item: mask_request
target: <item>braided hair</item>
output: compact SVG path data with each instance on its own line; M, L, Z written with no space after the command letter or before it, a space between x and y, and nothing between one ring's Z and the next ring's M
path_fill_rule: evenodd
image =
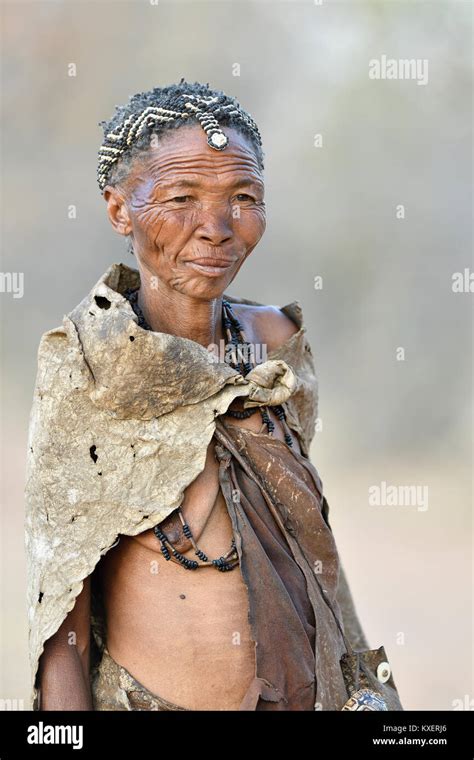
M149 150L151 137L195 122L206 132L208 145L215 150L223 150L229 142L220 125L232 126L249 139L255 151L259 167L264 168L261 135L250 114L243 110L235 98L228 96L223 91L210 89L209 84L187 83L183 77L179 83L133 95L125 106L116 106L116 111L110 120L100 122L105 136L98 155L97 179L101 193L107 184L113 185L121 181L128 175L132 161L139 154Z

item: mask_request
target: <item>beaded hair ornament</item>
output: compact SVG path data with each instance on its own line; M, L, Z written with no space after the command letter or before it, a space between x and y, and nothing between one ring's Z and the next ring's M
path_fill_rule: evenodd
M104 136L104 140L99 150L99 160L97 172L97 178L100 190L103 191L112 168L144 133L153 131L157 124L181 120L186 121L194 118L207 134L208 145L215 150L224 150L228 144L228 138L220 127L217 117L236 117L251 133L258 145L262 144L260 133L256 124L249 114L243 111L238 102L233 99L231 103L224 104L223 101L229 99L224 95L205 96L182 92L175 95L173 99L182 105L181 110L175 110L159 106L149 106L140 112L131 114L120 124Z

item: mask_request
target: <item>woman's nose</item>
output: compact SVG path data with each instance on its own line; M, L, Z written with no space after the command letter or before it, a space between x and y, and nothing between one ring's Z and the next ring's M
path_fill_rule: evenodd
M212 209L203 210L202 214L201 223L197 231L197 236L201 239L210 242L214 245L218 246L233 238L232 214L229 209L219 206Z

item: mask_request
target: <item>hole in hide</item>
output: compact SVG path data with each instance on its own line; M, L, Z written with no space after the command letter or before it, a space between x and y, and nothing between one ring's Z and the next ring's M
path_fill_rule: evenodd
M111 302L106 298L102 296L95 296L94 299L98 307L102 309L107 310L111 307Z

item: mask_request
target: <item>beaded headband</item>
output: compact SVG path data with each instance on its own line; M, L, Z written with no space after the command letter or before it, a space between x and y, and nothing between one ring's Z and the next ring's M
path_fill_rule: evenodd
M216 118L216 114L227 116L236 115L250 130L261 146L261 137L257 125L250 116L239 109L237 104L217 105L219 98L215 96L205 97L184 93L180 95L184 100L183 107L188 110L182 112L168 109L157 106L149 106L139 113L132 114L120 125L104 137L104 141L99 150L99 160L97 172L97 179L101 193L107 183L107 178L114 164L124 155L146 130L154 127L156 123L173 121L179 119L186 120L194 117L206 132L208 145L215 150L223 150L228 144L228 138L222 130Z

